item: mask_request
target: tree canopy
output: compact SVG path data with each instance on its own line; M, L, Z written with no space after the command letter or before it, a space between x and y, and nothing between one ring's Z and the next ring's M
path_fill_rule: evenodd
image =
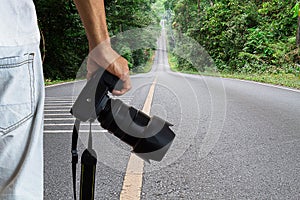
M63 1L59 0L34 0L36 6L39 24L40 28L45 40L44 47L41 54L45 54L44 67L44 75L46 79L64 79L75 78L77 70L88 53L88 45L85 32L75 6L72 0L67 0ZM111 36L115 35L121 32L136 28L142 28L152 24L157 24L160 20L156 12L152 7L156 2L155 0L145 1L147 0L124 0L120 1L116 0L107 0L105 3L108 28ZM148 59L151 48L146 49L141 49L131 52L130 49L124 52L124 57L129 61L129 65L132 70L144 64Z
M299 76L300 69L298 63L300 62L296 42L297 18L293 18L294 12L293 8L297 2L296 0L289 1L275 0L253 0L249 1L235 0L173 0L165 2L165 8L171 11L173 17L169 22L173 29L189 37L193 38L203 46L208 52L215 62L219 71L236 72L244 72L249 73L254 72L283 73L292 73ZM179 68L183 69L192 69L195 67L178 58Z

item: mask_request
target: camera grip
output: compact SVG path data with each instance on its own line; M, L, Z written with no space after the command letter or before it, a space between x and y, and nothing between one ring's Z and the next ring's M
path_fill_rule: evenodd
M102 77L100 78L103 78L104 84L105 85L108 87L109 92L112 92L113 89L117 90L121 90L123 87L123 83L125 83L116 76L112 74L106 70L105 70Z
M123 86L123 82L116 76L110 73L101 67L99 68L91 79L89 80L80 93L73 106L71 110L71 114L81 121L86 121L90 119L96 119L97 115L96 110L98 103L101 103L102 99L107 95L108 91L112 92L112 89L121 90Z

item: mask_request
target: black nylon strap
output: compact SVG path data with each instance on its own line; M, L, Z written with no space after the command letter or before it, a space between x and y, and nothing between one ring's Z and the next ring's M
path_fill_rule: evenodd
M80 126L80 120L76 119L74 124L72 136L72 151L71 149L72 157L72 170L73 184L74 200L76 200L76 166L78 162L78 153L77 149L78 137L78 133Z

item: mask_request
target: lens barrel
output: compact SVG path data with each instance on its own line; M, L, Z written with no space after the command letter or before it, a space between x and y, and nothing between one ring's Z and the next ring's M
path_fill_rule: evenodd
M140 157L148 162L149 162L149 159L157 161L161 161L166 153L175 137L175 135L169 127L173 125L156 116L150 117L141 111L127 105L118 99L109 99L106 103L105 107L98 115L98 120L103 128L106 129L115 136L124 142L133 147L133 152Z

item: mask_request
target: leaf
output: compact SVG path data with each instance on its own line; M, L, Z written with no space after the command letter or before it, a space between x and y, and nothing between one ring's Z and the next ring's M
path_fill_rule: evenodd
M294 13L293 18L298 17L299 9L299 2L297 3L296 4L293 8L292 10Z

